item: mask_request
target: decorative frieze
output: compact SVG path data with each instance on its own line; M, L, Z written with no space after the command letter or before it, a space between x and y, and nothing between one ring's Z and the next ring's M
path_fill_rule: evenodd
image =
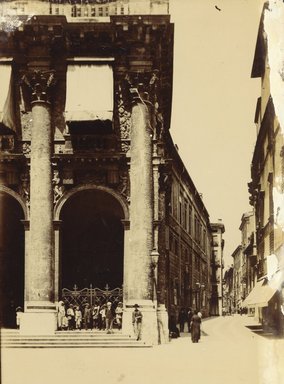
M130 202L130 187L128 171L126 171L121 173L120 174L120 182L117 188L117 190L121 195L125 197L128 202Z
M64 185L59 173L59 170L54 170L53 173L52 185L53 184L54 199L53 201L55 205L57 202L64 193L65 189Z
M27 209L29 209L30 205L30 185L29 174L27 171L20 176L20 178L19 193L26 205Z

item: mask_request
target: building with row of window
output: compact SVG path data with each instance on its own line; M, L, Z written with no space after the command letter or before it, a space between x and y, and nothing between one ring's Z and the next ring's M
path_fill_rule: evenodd
M240 229L242 233L242 240L241 244L234 253L235 297L237 307L244 307L262 323L265 329L278 333L283 333L284 315L283 295L284 291L284 223L283 219L284 205L284 165L283 158L284 139L283 132L284 122L282 117L283 103L283 54L279 54L284 44L283 34L280 26L284 19L284 2L277 1L264 4L257 40L252 70L252 77L261 79L261 95L257 101L255 120L257 135L251 166L251 180L249 184L250 202L254 210L243 215Z
M78 22L89 19L103 22L105 18L115 15L146 14L169 14L169 4L158 0L102 0L40 0L11 0L1 2L0 7L0 17L2 17L4 22L7 17L12 17L38 14L51 15L65 15L68 22Z

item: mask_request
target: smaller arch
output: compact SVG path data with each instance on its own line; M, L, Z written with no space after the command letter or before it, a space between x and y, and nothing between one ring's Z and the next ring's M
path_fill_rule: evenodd
M129 211L127 203L124 200L121 195L112 189L104 186L100 186L92 184L83 184L85 185L80 185L73 188L62 196L58 201L55 206L54 209L54 219L55 221L60 220L60 216L61 210L68 199L72 196L78 192L89 190L95 190L102 191L109 194L115 198L120 204L123 210L124 216L124 220L127 221L129 220Z
M22 207L24 215L24 220L28 220L29 216L27 207L24 201L20 195L16 192L8 187L4 186L5 185L0 185L0 192L2 192L6 193L17 200L21 207Z

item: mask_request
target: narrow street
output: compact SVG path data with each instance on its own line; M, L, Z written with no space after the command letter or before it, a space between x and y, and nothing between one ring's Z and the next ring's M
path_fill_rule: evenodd
M198 344L192 344L188 333L182 334L181 338L172 340L169 344L143 349L114 349L110 348L80 349L2 349L2 384L20 384L27 383L31 384L70 383L79 383L83 382L112 384L116 383L129 384L175 383L179 384L196 382L201 383L219 384L223 383L238 384L284 384L284 340L276 340L258 335L244 326L252 323L252 319L235 315L224 317L206 319L202 325L202 338Z

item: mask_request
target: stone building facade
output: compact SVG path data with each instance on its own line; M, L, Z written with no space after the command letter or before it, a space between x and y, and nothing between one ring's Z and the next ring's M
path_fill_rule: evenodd
M37 15L11 17L11 24L7 25L7 16L2 24L0 44L0 75L3 82L0 99L1 134L0 175L1 218L1 260L2 326L14 325L14 310L18 305L24 308L20 331L24 334L51 334L56 330L56 306L66 289L76 297L85 289L95 299L96 287L107 294L117 288L121 289L124 309L123 332L132 333L131 314L135 303L139 304L143 313L143 339L151 343L166 342L168 338L168 317L176 315L181 307L193 306L209 314L211 238L209 216L199 195L179 156L169 133L171 109L173 46L173 25L166 13L168 1L148 1L144 12L130 0L124 3L129 5L128 15L117 15L88 20L70 20L64 14L50 15L50 10L56 2L38 1L49 9ZM151 15L151 11L160 4L160 15ZM131 10L140 9L141 15L134 15ZM7 7L14 3L7 0Z
M232 255L233 261L233 298L234 310L235 312L239 312L241 307L242 307L242 301L244 298L243 290L244 288L242 281L243 281L243 274L242 276L243 270L242 266L243 262L243 257L242 248L240 244L234 251Z
M210 314L214 316L222 315L223 301L223 274L224 264L223 253L225 242L223 235L225 228L224 224L221 221L216 223L211 223L212 241L211 269L211 282L212 288L210 306Z
M284 251L283 198L284 194L283 185L284 176L283 157L283 121L282 117L283 103L283 55L279 54L279 47L283 47L283 34L279 27L284 18L284 9L283 2L266 2L264 6L260 23L252 71L252 77L261 79L261 95L257 102L255 117L255 121L257 129L257 137L251 167L251 180L249 184L250 202L254 209L256 229L256 275L258 280L256 285L246 299L244 304L255 309L256 316L264 325L278 332L283 326L283 283L284 279L283 270Z

